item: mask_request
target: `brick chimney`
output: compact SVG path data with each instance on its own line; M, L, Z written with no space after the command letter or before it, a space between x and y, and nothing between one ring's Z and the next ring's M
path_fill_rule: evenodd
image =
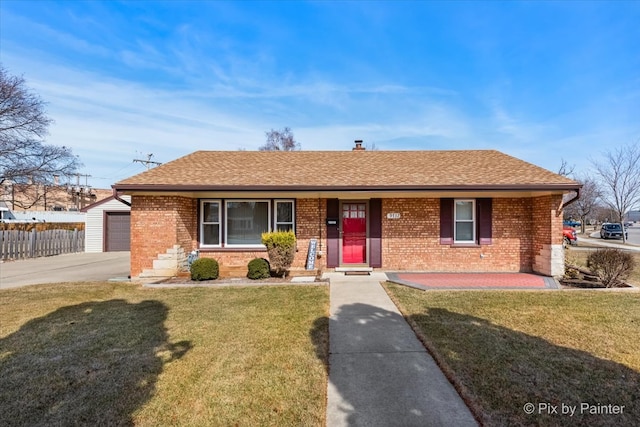
M366 148L362 146L363 141L361 140L355 140L355 147L351 150L354 151L362 151L366 150Z

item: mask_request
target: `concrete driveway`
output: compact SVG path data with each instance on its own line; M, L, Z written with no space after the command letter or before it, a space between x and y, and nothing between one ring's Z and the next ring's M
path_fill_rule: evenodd
M36 284L83 281L103 281L111 279L126 279L130 272L130 252L108 252L104 253L80 253L59 255L55 256L13 261L7 261L0 263L0 289L4 289Z

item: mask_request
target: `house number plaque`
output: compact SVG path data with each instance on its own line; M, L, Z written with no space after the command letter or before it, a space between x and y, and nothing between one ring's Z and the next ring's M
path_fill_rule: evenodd
M399 219L401 218L401 214L400 213L392 212L391 213L387 213L386 217L388 218L386 219Z

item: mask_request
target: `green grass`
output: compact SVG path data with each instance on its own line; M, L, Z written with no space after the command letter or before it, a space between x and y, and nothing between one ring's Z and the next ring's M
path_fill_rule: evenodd
M640 417L640 293L589 291L543 292L529 291L421 291L389 283L385 287L431 352L483 422L488 425L638 425ZM580 413L580 403L624 405L623 414L617 415ZM578 409L574 416L539 413L539 403L555 405L577 405ZM528 415L522 410L527 401L537 405L534 414Z
M0 291L0 425L139 425L143 426L324 425L328 336L328 290L326 286L285 286L281 287L146 289L127 284L81 283L29 287Z

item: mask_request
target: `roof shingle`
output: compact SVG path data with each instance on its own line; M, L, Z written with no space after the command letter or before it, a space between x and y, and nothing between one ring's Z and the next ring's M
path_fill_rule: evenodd
M294 190L298 188L415 188L503 186L534 187L578 187L579 183L555 173L495 150L462 150L458 151L295 151L291 152L275 151L197 151L114 184L115 189L129 189L158 187L201 188L228 188L232 187L257 189L274 187Z

